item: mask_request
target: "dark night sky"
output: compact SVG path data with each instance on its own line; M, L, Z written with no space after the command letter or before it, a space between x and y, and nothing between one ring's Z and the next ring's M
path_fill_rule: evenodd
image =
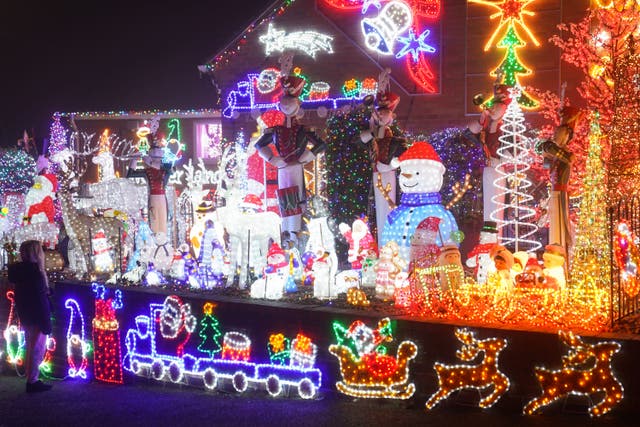
M2 58L0 76L0 146L14 145L24 129L33 130L38 143L47 136L51 114L55 111L131 110L141 109L213 108L214 90L207 78L200 78L196 67L227 44L274 0L174 0L169 4L151 0L59 1L3 0L0 15L0 46Z

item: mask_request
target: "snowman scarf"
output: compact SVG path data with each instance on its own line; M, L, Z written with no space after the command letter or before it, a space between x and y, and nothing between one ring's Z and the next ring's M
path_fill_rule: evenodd
M403 193L401 196L400 206L389 213L388 218L389 224L393 224L404 210L403 208L430 205L441 205L441 197L440 193L433 192L431 193Z

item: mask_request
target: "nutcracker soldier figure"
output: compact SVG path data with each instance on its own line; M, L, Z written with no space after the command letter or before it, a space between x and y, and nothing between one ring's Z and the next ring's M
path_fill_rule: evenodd
M375 200L376 220L376 232L379 244L382 231L388 214L395 207L397 190L396 179L396 168L390 165L392 159L396 158L405 150L406 141L400 134L396 127L391 126L395 118L394 111L398 105L400 100L399 96L389 90L389 70L387 69L380 74L378 84L378 90L375 100L375 108L371 116L369 128L361 131L360 136L362 142L370 145L371 160L373 172L372 183Z
M282 231L300 231L302 224L301 220L302 208L305 202L305 193L303 165L314 160L317 154L325 149L326 143L318 137L313 129L301 125L298 121L301 102L299 98L302 92L305 82L301 77L289 74L292 68L293 54L284 54L280 60L281 66L281 83L284 91L279 107L286 117L284 124L266 129L255 145L261 157L267 162L278 168L278 198L282 220ZM270 146L275 147L275 152Z

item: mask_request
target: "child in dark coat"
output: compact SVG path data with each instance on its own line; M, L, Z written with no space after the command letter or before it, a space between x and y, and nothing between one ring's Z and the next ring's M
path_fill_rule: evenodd
M15 285L15 299L17 312L26 334L26 354L25 361L27 385L26 392L37 392L49 390L51 386L39 380L39 366L43 359L45 353L46 335L51 333L52 328L50 307L48 298L50 291L44 267L44 253L40 242L31 240L23 242L20 247L21 262L13 264L8 267L8 280Z

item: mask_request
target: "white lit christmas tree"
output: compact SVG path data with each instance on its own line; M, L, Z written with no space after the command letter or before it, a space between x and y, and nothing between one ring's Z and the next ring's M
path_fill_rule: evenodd
M524 123L524 116L518 102L511 101L503 118L503 123L501 127L500 147L497 151L501 163L495 168L500 175L493 183L499 191L491 200L499 207L491 214L491 218L497 222L500 238L500 244L508 247L514 251L534 251L540 248L541 244L532 238L538 229L534 222L535 210L529 205L533 198L527 191L533 184L527 179L527 172L530 168L530 154L531 142L524 134L526 130ZM521 93L521 89L517 86L511 89L511 100L517 100Z

